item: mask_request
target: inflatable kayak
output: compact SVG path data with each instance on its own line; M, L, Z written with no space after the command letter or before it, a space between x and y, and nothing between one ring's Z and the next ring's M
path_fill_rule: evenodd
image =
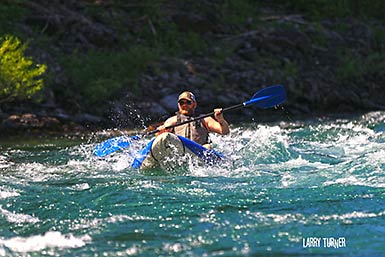
M160 168L164 170L172 170L184 166L189 163L190 160L196 161L200 164L205 164L212 165L220 162L225 158L222 154L214 150L206 148L184 137L171 133L165 133L161 134L149 142L142 150L138 152L132 164L132 167L144 170Z

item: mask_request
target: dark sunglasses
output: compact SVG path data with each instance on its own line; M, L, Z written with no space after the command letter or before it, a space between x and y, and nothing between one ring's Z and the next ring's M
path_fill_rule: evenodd
M192 103L192 101L188 100L181 100L177 102L181 105L188 104L186 105L191 105Z

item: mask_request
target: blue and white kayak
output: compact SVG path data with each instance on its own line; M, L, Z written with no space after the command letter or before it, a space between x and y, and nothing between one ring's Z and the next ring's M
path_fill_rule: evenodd
M160 168L169 171L186 165L191 160L196 161L200 164L214 165L222 161L224 157L222 154L214 150L206 148L184 137L171 133L165 133L161 134L152 140L140 151L138 153L132 164L132 168L137 168L143 170Z

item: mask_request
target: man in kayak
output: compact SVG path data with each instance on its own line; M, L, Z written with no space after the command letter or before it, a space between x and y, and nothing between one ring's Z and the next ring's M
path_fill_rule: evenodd
M214 118L208 117L191 122L166 130L166 127L175 125L188 120L195 118L195 110L197 107L197 102L194 94L188 91L185 91L179 95L178 100L178 111L175 116L168 118L162 126L158 127L159 133L168 132L174 133L190 139L202 145L207 148L210 148L209 137L209 132L214 132L223 135L229 134L229 126L227 122L224 118L221 108L214 109Z

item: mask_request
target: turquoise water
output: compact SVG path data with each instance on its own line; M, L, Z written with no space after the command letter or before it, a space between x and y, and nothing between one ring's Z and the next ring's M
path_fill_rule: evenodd
M22 139L1 141L0 168L0 256L267 256L385 256L385 112L372 112L364 115L342 119L326 119L268 124L248 124L244 126L233 126L231 136L212 136L213 144L231 160L218 167L201 167L191 164L185 173L171 176L148 176L130 168L132 157L129 150L116 153L104 158L92 157L92 148L104 139L97 135L91 135L80 141L69 138L32 140ZM143 139L132 149L138 149L150 139Z

